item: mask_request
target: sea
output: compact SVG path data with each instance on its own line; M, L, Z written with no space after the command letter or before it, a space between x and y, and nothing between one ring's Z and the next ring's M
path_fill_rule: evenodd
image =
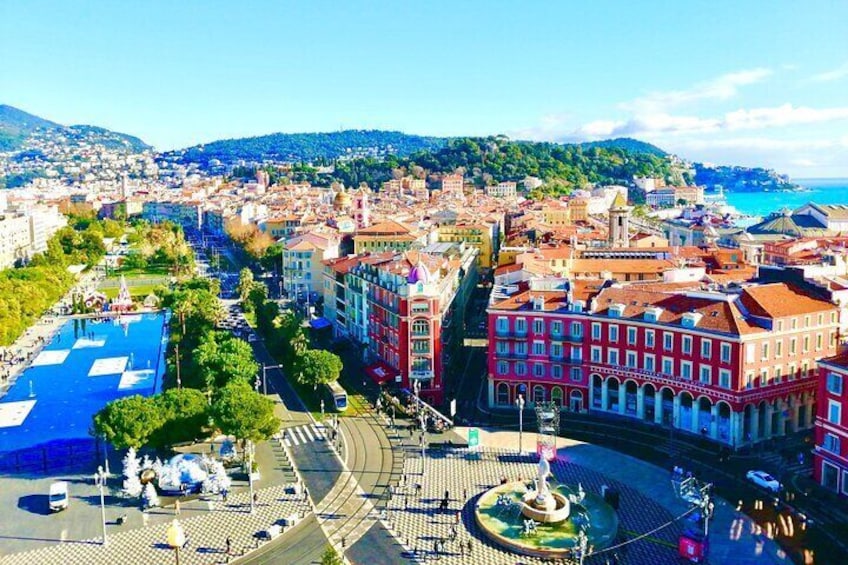
M784 208L795 209L811 201L820 204L843 204L848 205L848 178L812 178L808 179L792 179L795 183L803 187L805 191L791 192L778 191L758 192L735 192L725 191L725 197L729 205L733 206L741 213L753 216L766 216L770 213Z

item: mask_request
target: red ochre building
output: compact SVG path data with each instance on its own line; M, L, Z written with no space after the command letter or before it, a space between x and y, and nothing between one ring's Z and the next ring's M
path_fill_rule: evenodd
M491 406L514 406L517 395L523 394L528 403L551 400L571 411L609 412L704 435L733 447L812 427L817 386L817 359L835 354L838 340L838 314L836 305L807 291L782 283L756 285L730 292L680 290L682 285L634 284L626 286L555 279L539 279L508 287L496 286L489 304L488 401Z
M822 376L819 383L817 410L815 426L814 479L824 487L848 497L848 415L846 411L848 407L848 353L843 353L837 356L821 360L819 365Z

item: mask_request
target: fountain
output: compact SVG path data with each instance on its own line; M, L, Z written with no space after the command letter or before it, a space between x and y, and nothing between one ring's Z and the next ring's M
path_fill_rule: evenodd
M563 558L572 556L579 550L582 536L587 538L589 546L596 549L609 545L615 537L618 527L618 518L615 512L601 497L585 492L581 484L575 489L567 485L560 485L553 489L547 484L551 466L543 456L539 462L536 478L531 489L522 481L506 483L495 487L484 493L477 502L475 513L476 521L485 535L498 544L516 553L547 558Z

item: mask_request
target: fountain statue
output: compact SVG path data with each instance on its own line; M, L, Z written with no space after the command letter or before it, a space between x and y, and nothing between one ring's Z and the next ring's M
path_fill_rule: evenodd
M523 515L538 522L549 523L557 523L568 519L570 512L570 502L567 497L560 493L551 491L547 482L547 478L550 473L550 466L546 458L541 458L537 470L537 476L535 482L535 490L529 491L524 495L521 510Z

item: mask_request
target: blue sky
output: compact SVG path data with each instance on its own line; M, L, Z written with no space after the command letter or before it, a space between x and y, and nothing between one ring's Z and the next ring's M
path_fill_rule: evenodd
M90 123L134 134L163 150L216 139L277 132L328 131L344 128L378 128L433 135L480 135L502 133L525 139L574 140L626 135L650 141L688 158L719 163L768 166L798 176L848 176L848 1L685 1L501 2L494 0L347 2L310 1L50 2L5 0L0 3L0 101L62 123Z

